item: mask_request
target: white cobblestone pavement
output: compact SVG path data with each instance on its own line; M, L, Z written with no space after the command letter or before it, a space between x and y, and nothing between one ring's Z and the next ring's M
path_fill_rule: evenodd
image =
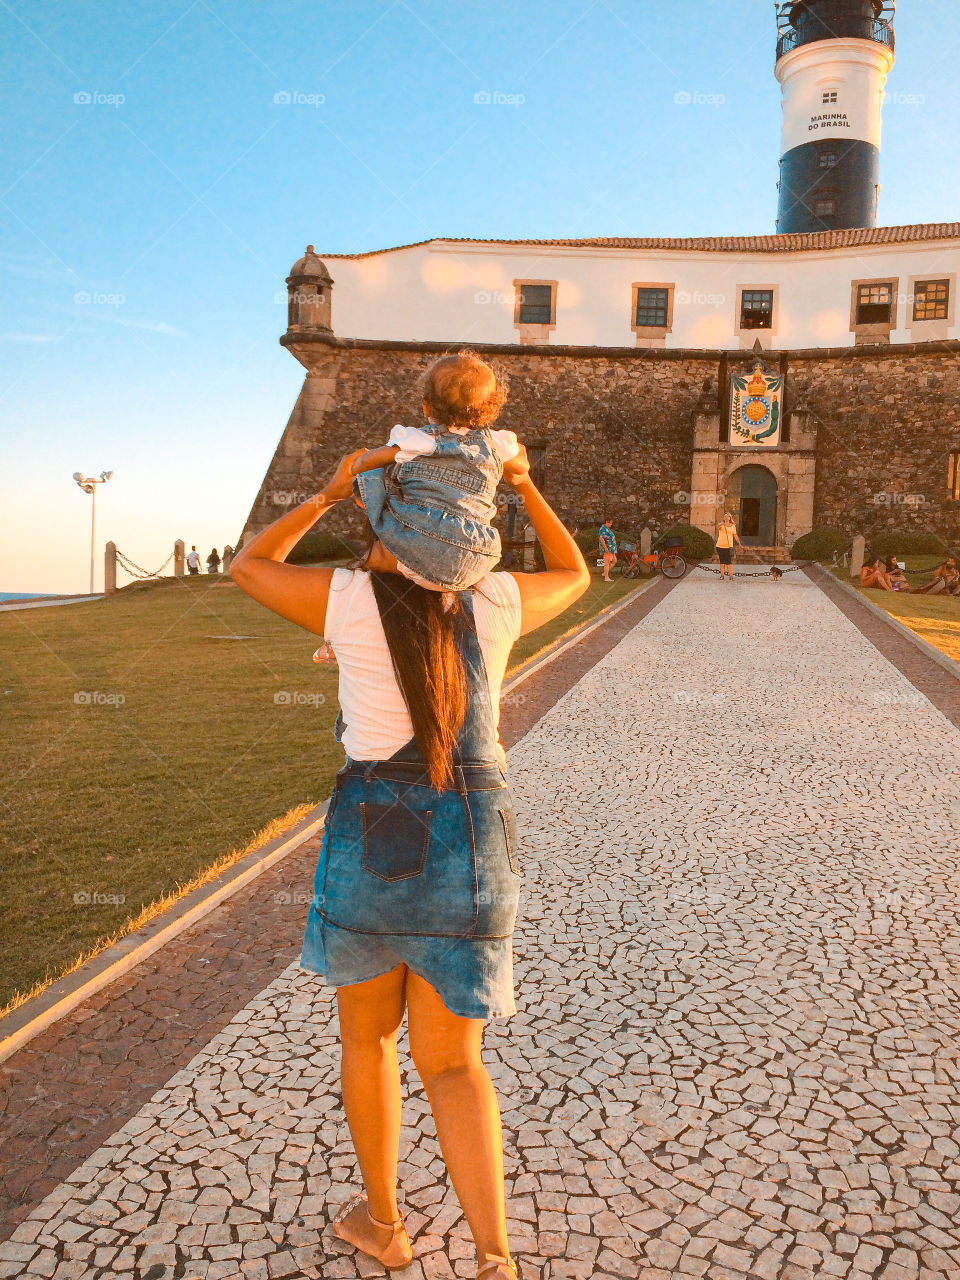
M763 579L723 583L697 574L678 586L511 751L511 765L523 830L525 883L516 942L517 1016L488 1023L485 1054L503 1103L512 1246L527 1280L589 1277L938 1280L960 1276L960 1057L957 790L960 733L907 682L806 578L795 573L776 586ZM330 1214L358 1181L340 1101L333 992L292 965L0 1245L0 1276L93 1277L353 1277L383 1272L329 1233ZM406 1057L400 1194L418 1256L407 1278L473 1276L473 1247L440 1159L431 1117L415 1073Z

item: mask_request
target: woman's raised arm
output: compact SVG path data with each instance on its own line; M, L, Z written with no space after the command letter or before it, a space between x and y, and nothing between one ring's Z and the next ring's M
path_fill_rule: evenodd
M540 542L547 568L534 574L512 573L519 586L521 602L521 635L530 632L550 621L572 605L588 588L591 578L583 556L574 539L534 484L530 476L526 450L521 446L520 454L504 466L504 476L522 497L528 515Z
M278 519L243 546L231 562L230 575L240 588L263 606L315 634L322 635L333 569L285 564L285 558L308 530L336 503L352 495L352 463L365 451L361 449L341 459L336 472L323 490Z

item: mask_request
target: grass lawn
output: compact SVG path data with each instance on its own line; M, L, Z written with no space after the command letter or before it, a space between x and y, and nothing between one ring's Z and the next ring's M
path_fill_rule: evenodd
M0 614L0 673L6 727L0 745L5 783L0 841L0 865L4 894L0 943L0 1007L71 969L78 961L150 918L185 886L201 881L292 823L327 796L343 754L331 735L336 711L337 669L310 661L319 640L250 601L230 579L199 576L128 588L110 600ZM552 623L521 639L512 656L511 668L637 587L617 578L608 588L597 576L584 598Z
M960 662L960 598L940 594L932 596L861 588L849 578L844 570L825 565L833 573L900 621L955 661ZM903 560L908 570L921 569L931 571L942 562L942 558L927 556L904 556ZM930 579L926 573L909 573L911 586L924 583Z

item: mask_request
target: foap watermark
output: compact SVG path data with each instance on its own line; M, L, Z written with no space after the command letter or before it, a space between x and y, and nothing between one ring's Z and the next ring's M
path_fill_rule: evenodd
M294 892L284 891L278 891L272 895L275 903L279 905L308 905L313 899L313 895L305 890L299 890Z
M85 706L106 706L119 707L125 703L125 696L121 693L108 693L100 691L77 691L73 696L73 701L76 705Z
M894 493L887 491L880 491L872 495L873 504L877 506L898 506L917 507L925 504L927 500L926 495L919 493Z
M519 692L506 692L501 698L501 707L506 706L521 706L525 704L527 700L525 693Z
M727 295L720 293L714 293L696 290L695 291L675 290L674 299L675 306L690 305L719 308L725 305L727 301Z
M306 706L319 707L326 702L325 694L309 691L277 691L273 696L273 703L278 706Z
M306 93L299 91L278 91L273 96L273 105L290 105L311 107L315 109L324 104L326 100L324 93Z
M871 700L875 707L898 706L919 707L924 705L927 700L925 695L915 690L910 691L890 689L872 691Z
M868 900L875 910L895 912L901 911L905 908L916 910L922 907L931 905L932 899L918 888L906 889L899 886L885 886L867 894Z
M679 91L674 94L674 104L679 105L699 105L715 107L722 106L726 100L725 95L717 93L706 93L699 91Z
M499 905L504 904L511 905L519 902L519 894L517 890L505 890L501 891L485 890L480 890L473 896L478 905Z
M119 906L125 903L127 897L123 894L110 894L97 891L78 891L73 896L74 905L106 905Z
M473 96L473 102L478 105L502 105L516 107L522 106L525 102L525 95L515 93L511 94L498 91L490 91L484 90L476 92Z
M276 291L273 296L274 305L285 305L291 302L295 305L312 304L322 301L312 289L303 289L297 288L293 290L284 289Z
M926 95L919 93L908 94L896 90L892 91L883 91L882 100L883 105L918 107L924 105L926 101Z
M77 305L103 305L117 307L122 306L126 301L126 295L120 294L97 292L80 291L74 294L73 302Z
M279 506L298 506L306 501L315 495L307 493L303 491L273 491L269 498L273 504Z
M481 305L504 305L513 301L513 295L502 291L486 291L482 290L475 293L473 298L474 304Z
M673 502L678 505L691 505L695 506L702 505L710 506L723 504L726 498L726 493L712 493L704 492L692 493L684 491L677 491L673 496Z
M494 497L494 504L499 508L508 509L512 507L520 511L525 510L525 503L523 497L519 493L513 492L504 492L498 491Z
M73 94L73 101L75 105L87 105L108 106L117 109L125 103L127 97L121 93L105 93L98 91L79 91Z

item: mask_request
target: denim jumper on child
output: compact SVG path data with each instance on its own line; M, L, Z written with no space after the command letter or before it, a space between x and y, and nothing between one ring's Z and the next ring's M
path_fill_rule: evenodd
M500 535L492 523L496 513L496 489L504 471L489 428L476 428L461 436L431 424L423 428L437 439L434 453L356 475L353 483L374 533L397 560L440 588L457 591L469 588L497 565L502 553Z
M347 761L338 773L329 805L301 957L301 967L324 976L331 986L348 985L384 974L402 962L432 985L452 1013L471 1018L507 1017L514 1013L512 940L522 879L517 859L514 809L503 773L496 759L496 738L486 672L474 621L472 595L464 592L465 625L457 643L464 660L468 692L466 716L454 752L454 783L446 790L431 786L415 737L386 761Z

